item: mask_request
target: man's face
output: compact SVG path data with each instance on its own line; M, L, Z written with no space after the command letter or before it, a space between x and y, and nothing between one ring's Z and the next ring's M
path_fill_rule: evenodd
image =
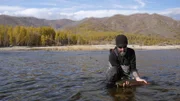
M118 47L118 50L121 56L124 56L126 54L127 46L122 46L124 47Z

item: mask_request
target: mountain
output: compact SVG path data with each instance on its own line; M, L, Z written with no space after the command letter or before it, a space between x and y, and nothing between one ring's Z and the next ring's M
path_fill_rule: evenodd
M85 29L87 30L92 29L98 31L118 31L132 33L144 34L148 35L152 34L167 37L174 37L179 34L180 36L180 22L168 17L156 14L151 14L153 15L147 14L135 14L127 16L121 15L115 15L111 17L99 18L91 18L85 19L82 23L77 26L75 26L77 30L78 29Z
M6 25L10 25L14 26L18 25L27 26L32 26L36 27L45 26L51 26L56 29L61 28L62 28L67 25L76 22L68 19L52 20L40 19L33 17L17 17L4 15L0 15L0 24Z
M47 20L49 26L50 26L56 29L61 29L67 26L69 26L76 22L77 21L73 21L68 19L62 19L58 20Z
M47 20L34 18L35 17L16 17L4 15L0 15L0 24L6 25L10 25L14 26L18 25L27 26L36 26L34 27L39 26L47 26L48 25Z
M180 21L175 20L169 17L164 16L157 14L149 14L143 13L145 14L135 14L127 16L123 15L115 15L111 17L97 18L86 18L82 20L78 21L69 20L69 19L52 20L40 19L32 17L16 17L4 15L0 15L0 24L8 25L12 25L35 26L35 27L42 26L51 26L56 29L67 29L79 31L83 30L86 31L90 30L99 31L108 31L125 32L129 33L151 35L151 34L156 35L158 35L164 37L168 37L173 38L177 36L180 36Z

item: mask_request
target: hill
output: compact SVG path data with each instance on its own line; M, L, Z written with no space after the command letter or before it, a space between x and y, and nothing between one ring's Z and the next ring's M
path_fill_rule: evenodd
M21 26L32 26L36 27L45 26L50 26L56 29L61 28L62 28L67 25L73 23L74 21L68 19L52 20L40 19L33 17L17 17L4 15L0 15L0 24L7 25L18 26L16 25Z
M88 30L105 31L114 31L119 32L117 31L129 33L151 35L156 35L171 38L173 38L180 35L180 22L168 17L156 14L148 15L150 14L135 14L133 15L128 16L120 15L115 15L111 17L101 18L92 18L84 19L84 21L80 24L78 26L74 26L74 28L82 30Z
M82 20L78 21L69 20L69 19L52 20L40 19L32 17L16 17L4 15L0 15L0 24L6 25L10 25L17 26L15 25L32 26L38 27L41 26L50 26L56 29L66 29L79 31L91 31L89 30L98 31L109 31L130 33L137 34L152 35L156 35L169 38L180 38L180 21L175 20L169 17L164 16L157 14L149 14L143 13L145 14L135 14L127 16L123 15L115 15L111 17L97 18L86 18Z

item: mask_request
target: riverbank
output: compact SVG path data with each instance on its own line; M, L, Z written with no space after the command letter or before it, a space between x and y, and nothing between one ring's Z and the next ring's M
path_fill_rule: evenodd
M55 46L39 47L34 47L22 46L6 47L0 48L0 51L6 51L21 50L50 50L65 51L69 51L73 50L71 51L78 50L107 50L111 49L115 47L115 45L74 45L70 46ZM147 46L133 45L129 45L127 46L134 49L143 50L154 50L169 49L180 49L180 45L173 45L157 46Z

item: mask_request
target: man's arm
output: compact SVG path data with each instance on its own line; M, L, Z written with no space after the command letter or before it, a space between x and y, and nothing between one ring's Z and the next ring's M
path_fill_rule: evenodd
M146 83L147 85L147 81L145 80L140 78L138 72L137 71L133 71L132 73L136 80L137 81L142 81Z
M138 72L136 68L136 57L135 52L136 51L132 50L132 54L130 64L132 74L136 80L137 81L142 81L146 83L147 83L147 81L143 79L141 79Z

